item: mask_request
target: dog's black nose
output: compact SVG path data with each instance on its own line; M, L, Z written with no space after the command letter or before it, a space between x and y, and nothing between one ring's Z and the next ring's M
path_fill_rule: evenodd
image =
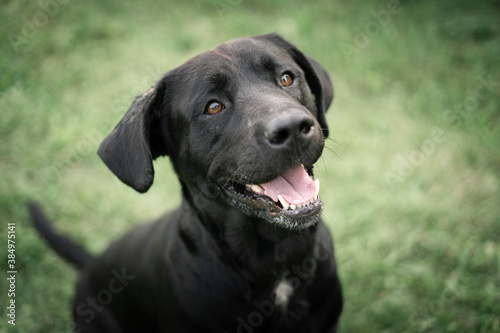
M264 131L265 138L270 146L274 148L282 148L290 145L294 140L298 144L306 143L313 134L314 120L306 114L302 115L298 115L295 113L290 114L286 114L275 118L268 122L265 127L265 133Z

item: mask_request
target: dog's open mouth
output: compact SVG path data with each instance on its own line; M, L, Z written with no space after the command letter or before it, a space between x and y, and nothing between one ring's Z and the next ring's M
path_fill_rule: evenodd
M226 189L234 204L247 211L258 211L258 216L278 223L288 227L294 227L303 228L314 224L318 221L320 212L323 206L319 194L319 180L313 180L313 166L308 166L298 165L287 171L273 180L262 184L242 184L233 182Z

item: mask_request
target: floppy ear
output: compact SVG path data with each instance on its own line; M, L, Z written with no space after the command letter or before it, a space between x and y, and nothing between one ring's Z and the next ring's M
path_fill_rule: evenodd
M328 137L329 132L326 120L326 112L333 101L334 93L333 86L329 75L323 67L323 66L311 57L306 57L311 67L309 74L306 70L306 76L309 85L313 93L316 97L316 102L318 110L318 119L323 131L325 137Z
M166 140L161 133L166 129L162 123L163 97L165 93L165 83L162 79L155 86L145 93L136 97L128 111L109 135L103 141L98 150L98 154L111 171L122 181L139 192L146 192L152 184L154 176L153 159L159 156L168 154Z
M318 121L323 131L324 136L327 137L329 133L326 118L326 112L333 99L333 86L328 73L326 71L317 61L309 57L307 57L292 44L283 39L282 37L276 34L269 34L257 37L273 42L276 45L285 50L290 54L295 61L302 69L305 73L307 82L315 98L318 115Z

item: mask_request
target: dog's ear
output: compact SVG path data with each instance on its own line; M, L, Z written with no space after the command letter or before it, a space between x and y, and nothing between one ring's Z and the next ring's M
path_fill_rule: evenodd
M315 60L306 56L293 45L275 33L256 37L270 41L286 51L302 69L305 73L307 82L312 92L315 97L318 115L318 121L323 131L324 136L327 137L329 133L326 118L326 112L332 102L334 94L332 83L328 74L321 64L320 64Z
M323 67L323 66L311 57L306 57L309 63L310 67L309 69L307 64L301 68L306 71L306 78L311 89L316 98L316 102L318 110L318 119L323 131L325 137L328 137L329 132L326 117L326 112L332 103L334 95L333 85L329 75Z
M122 181L139 192L146 192L152 184L154 176L153 159L162 155L168 155L167 142L163 134L165 127L161 129L163 122L162 116L164 107L165 82L161 79L156 85L145 93L136 97L128 111L114 129L103 141L98 150L98 154L111 171Z

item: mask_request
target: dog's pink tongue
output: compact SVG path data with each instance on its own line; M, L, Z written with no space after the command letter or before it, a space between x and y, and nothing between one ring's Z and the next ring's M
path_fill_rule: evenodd
M261 185L264 189L267 196L271 197L274 201L278 202L278 195L281 195L289 204L299 204L307 202L317 195L319 191L318 185L310 177L305 169L301 164L292 169L284 173L284 174L269 182Z

